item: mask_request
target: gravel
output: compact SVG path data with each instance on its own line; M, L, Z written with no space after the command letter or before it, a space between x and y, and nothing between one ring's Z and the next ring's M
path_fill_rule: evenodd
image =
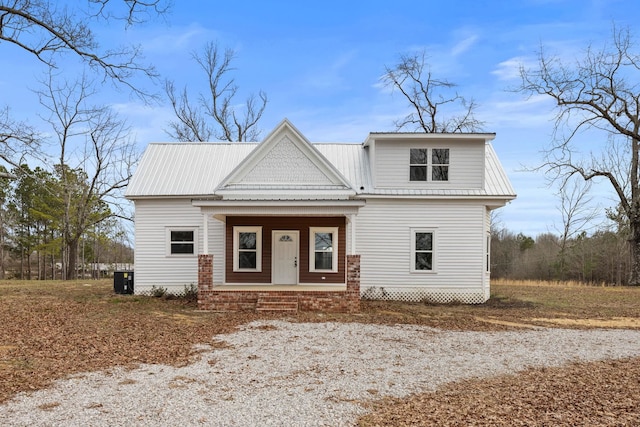
M354 424L358 416L366 412L365 403L387 396L401 397L415 392L432 391L442 384L462 379L512 373L531 367L556 366L578 361L590 361L640 356L640 330L591 330L541 329L510 332L454 332L413 325L390 326L352 323L292 323L284 321L260 321L245 325L235 333L216 337L229 345L225 348L198 346L199 359L188 366L143 365L133 370L118 368L105 372L90 372L57 381L53 387L31 393L22 393L0 406L0 419L3 425L22 426L111 426L210 425L233 426L346 426Z

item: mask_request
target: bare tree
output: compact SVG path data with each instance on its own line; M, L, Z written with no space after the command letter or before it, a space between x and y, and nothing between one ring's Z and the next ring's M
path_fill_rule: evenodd
M481 131L485 123L475 118L475 112L478 106L473 99L467 100L455 91L456 84L444 79L439 79L433 76L430 67L426 62L426 53L424 52L401 56L399 61L394 67L385 67L385 73L382 78L383 83L394 91L400 92L410 105L412 112L402 119L395 122L396 130L422 131L428 133L437 133L474 132Z
M238 90L235 80L228 75L235 69L230 65L235 57L235 52L228 48L222 53L216 43L208 43L205 47L202 55L193 52L193 58L207 76L208 91L207 95L200 93L195 104L189 100L188 92L186 87L178 94L173 82L168 79L165 83L165 90L176 116L177 120L169 123L168 135L180 141L209 141L213 139L228 141L255 141L259 136L258 122L261 118L268 102L267 95L261 91L256 95L251 93L242 106L238 107L234 100Z
M543 168L558 179L565 180L576 174L588 181L601 177L610 183L620 203L623 214L628 218L630 230L631 271L629 281L633 285L640 285L640 191L639 178L640 120L640 55L634 49L629 29L618 29L613 27L611 41L600 48L589 47L582 57L569 64L540 50L538 64L534 69L521 68L521 86L517 89L530 95L541 94L551 97L557 105L554 140L547 154ZM576 148L572 143L576 134L587 129L596 129L612 136L614 140L625 143L630 156L623 161L624 168L609 161L606 155L578 159Z
M34 153L39 149L40 143L40 136L36 130L30 125L26 123L17 121L11 118L8 107L0 110L0 159L14 167L19 167L27 153ZM9 178L12 176L8 175L2 177Z
M560 201L559 210L561 214L562 222L561 228L557 230L559 233L558 246L559 244L558 267L561 281L565 279L568 243L573 239L581 232L587 231L594 226L592 222L597 216L597 209L591 205L593 199L589 194L591 186L591 181L586 181L571 179L562 182L558 192L558 196Z
M166 12L165 0L86 0L88 8L62 6L48 0L0 0L0 42L7 42L32 54L47 66L53 68L57 67L56 59L63 53L71 53L96 70L100 70L105 80L110 80L124 85L143 98L151 95L130 82L135 75L157 77L153 66L141 64L141 52L138 46L125 46L114 49L103 49L89 26L97 19L116 20L124 20L127 26L147 20L152 13L161 15Z
M103 20L112 21L123 21L126 27L149 19L154 15L163 15L168 9L168 0L89 0L62 5L50 0L0 0L0 44L6 43L31 54L49 68L57 69L59 59L63 56L74 56L102 75L102 79L130 89L132 93L147 101L155 99L157 95L133 84L133 78L140 76L154 79L158 76L152 65L142 64L141 49L136 46L126 46L104 49L91 29L91 25ZM25 154L36 154L40 137L32 126L15 120L10 116L8 108L0 111L0 158L15 167L22 163Z
M43 81L43 89L37 92L41 103L50 114L44 118L52 127L59 151L56 161L55 172L60 181L63 205L62 220L62 233L64 249L65 279L75 278L77 273L76 266L79 242L85 232L108 218L123 217L123 213L112 211L120 206L116 202L131 176L135 155L135 145L129 136L130 130L125 122L107 107L89 104L91 96L95 93L93 82L84 76L79 80L70 83L66 81L58 83L50 72L48 78Z

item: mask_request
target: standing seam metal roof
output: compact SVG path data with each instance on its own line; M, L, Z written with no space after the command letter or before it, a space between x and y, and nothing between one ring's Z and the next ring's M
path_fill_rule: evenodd
M133 198L141 197L186 196L208 197L213 196L218 185L257 147L258 143L152 143L147 147L126 191L126 197ZM374 188L370 167L368 150L362 144L346 143L323 143L314 145L322 155L336 167L352 185L357 194L388 196L491 196L503 198L515 198L515 192L490 143L486 143L485 158L485 182L484 189L432 189ZM281 190L287 190L293 187L283 184Z

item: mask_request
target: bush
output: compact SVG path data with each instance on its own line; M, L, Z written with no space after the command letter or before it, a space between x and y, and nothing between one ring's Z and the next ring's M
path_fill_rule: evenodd
M152 296L158 298L164 297L167 293L167 289L161 286L157 287L154 284L149 292L150 296Z
M184 294L183 293L183 298L189 302L196 302L198 298L198 289L197 285L191 284L189 285L185 285Z

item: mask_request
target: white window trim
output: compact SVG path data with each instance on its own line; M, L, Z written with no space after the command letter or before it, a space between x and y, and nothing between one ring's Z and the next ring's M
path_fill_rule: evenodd
M165 248L166 256L171 257L194 257L198 255L198 227L165 227L165 240L166 244ZM193 242L194 248L194 252L191 254L175 254L171 252L171 242L172 244L171 235L171 231L192 231L194 240Z
M433 274L437 273L437 233L435 228L410 228L410 235L411 246L410 255L410 272L420 274ZM416 239L416 233L432 233L432 270L419 270L415 268Z
M309 272L338 272L338 246L339 240L338 233L339 227L310 227L309 232ZM315 233L333 233L332 264L332 269L315 269Z
M233 226L233 272L262 272L262 226ZM256 233L256 269L244 268L239 268L239 233L245 233L243 232Z

